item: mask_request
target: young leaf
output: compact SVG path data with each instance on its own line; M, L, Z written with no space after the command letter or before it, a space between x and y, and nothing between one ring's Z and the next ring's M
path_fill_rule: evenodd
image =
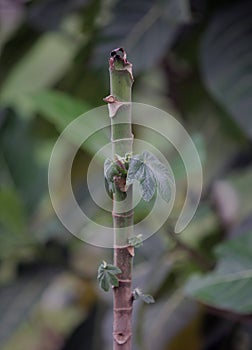
M126 193L125 184L125 180L127 171L125 163L125 159L121 157L116 155L115 159L114 161L108 158L105 161L104 165L105 187L110 197L113 198L113 193L115 193L117 188L118 189L116 199L117 201L121 201L125 199L127 195Z
M136 300L140 299L144 302L148 304L153 303L155 303L155 301L153 297L149 294L144 294L140 288L135 288L133 292L133 296L134 300Z
M143 245L142 236L140 233L139 235L135 236L129 238L128 241L129 245L132 246L136 248L138 248Z
M97 279L98 279L100 287L105 291L107 292L111 286L118 287L119 283L118 278L115 276L120 273L121 273L121 270L117 267L111 264L107 264L104 260L103 263L99 266L98 271Z
M126 175L127 171L126 169L125 162L126 161L124 158L117 156L116 157L114 161L109 158L106 159L104 163L104 174L105 178L109 181L112 181L114 176L119 175Z
M142 198L146 201L150 201L154 194L156 189L156 183L154 175L152 171L144 161L142 155L137 155L133 156L130 162L127 177L126 184L127 186L133 183L134 179L135 180L139 181Z
M106 270L110 273L115 275L121 273L122 271L116 266L111 264L107 264L106 266Z
M110 182L112 181L114 176L117 175L118 175L118 171L117 167L113 161L109 158L107 158L104 163L104 175L108 182Z
M102 289L106 292L109 291L110 286L110 282L108 274L106 272L102 272L104 273L100 276L99 280L99 284Z
M109 278L109 282L111 286L118 287L119 283L118 279L115 275L108 272L107 273Z
M159 192L162 198L167 202L169 202L171 197L171 188L172 178L170 173L167 167L162 163L159 160L155 155L147 151L143 153L145 158L145 160L149 165L154 174L158 187Z
M161 163L157 157L153 154L145 150L142 154L135 155L131 159L127 176L127 185L132 184L134 180L139 181L143 199L149 201L153 196L157 186L161 196L165 201L169 202L171 195L171 185L172 179L168 170L165 165Z
M115 191L113 182L109 182L106 177L104 178L105 182L105 188L107 193L112 200L113 198L113 194Z
M153 297L149 294L141 294L140 297L140 299L144 302L148 304L153 303L155 303L155 301Z

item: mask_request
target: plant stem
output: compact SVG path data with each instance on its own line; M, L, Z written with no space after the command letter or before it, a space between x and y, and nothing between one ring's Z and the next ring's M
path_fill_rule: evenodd
M128 239L133 233L132 187L131 185L127 190L127 197L123 202L121 199L125 184L125 178L118 176L114 179L115 183L115 192L113 198L113 210L112 214L113 218L114 236L114 265L120 268L122 272L117 276L119 281L119 286L113 288L114 317L113 328L114 350L131 350L132 326L132 309L133 305L132 288L132 266L134 253L133 248L128 246ZM128 153L132 153L133 136L131 122L131 90L133 81L132 70L132 65L127 61L125 51L121 48L112 51L109 62L110 80L110 91L111 95L104 99L108 104L111 121L111 136L113 159L118 155L123 157Z

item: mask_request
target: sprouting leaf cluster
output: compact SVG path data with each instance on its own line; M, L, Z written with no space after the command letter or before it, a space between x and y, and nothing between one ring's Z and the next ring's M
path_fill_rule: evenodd
M123 157L116 156L114 160L106 159L104 166L104 171L106 188L111 197L117 188L126 195L127 188L134 182L134 180L138 181L140 185L140 189L142 197L145 201L150 201L154 195L157 189L163 199L167 202L169 202L171 195L171 190L173 182L171 175L167 167L153 154L148 151L144 151L143 153L131 156L129 153ZM118 182L118 178L123 181Z
M121 157L118 155L116 155L114 160L108 158L105 160L104 167L105 186L107 191L111 198L113 197L113 193L115 193L117 188L119 190L118 193L121 193L121 200L125 199L126 195L126 180L131 154L126 154L125 157Z
M97 280L98 278L99 285L105 292L109 291L110 287L118 287L119 283L118 279L116 275L120 273L121 273L121 271L117 266L110 264L109 264L104 261L103 262L99 267L98 270Z

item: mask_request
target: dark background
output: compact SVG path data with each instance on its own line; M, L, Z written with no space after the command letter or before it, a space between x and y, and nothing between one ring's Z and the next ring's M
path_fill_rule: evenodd
M134 72L133 100L158 107L176 116L190 134L200 154L204 175L203 193L197 213L191 223L181 235L173 235L173 227L185 197L186 177L182 162L176 152L164 152L172 167L178 185L175 206L171 217L159 232L148 240L138 249L135 261L134 284L155 297L155 305L136 303L134 318L134 350L220 349L235 350L252 350L251 304L252 286L252 189L252 116L252 1L169 0L165 1L36 0L1 0L0 5L0 313L0 347L4 350L48 350L111 349L111 293L106 294L99 290L96 281L97 267L103 259L110 261L113 253L109 250L93 247L70 235L57 218L50 203L47 184L47 168L53 145L68 123L84 112L103 104L102 98L109 94L108 58L111 50L117 47L124 47L133 66ZM84 144L76 156L72 171L72 184L79 202L88 207L90 199L84 178L94 149ZM67 202L63 176L58 191L58 201L64 206ZM64 173L64 163L68 155L66 148L58 161L58 171ZM104 214L95 206L91 214L98 219ZM74 144L76 135L72 135L69 144ZM141 211L136 218L141 219Z

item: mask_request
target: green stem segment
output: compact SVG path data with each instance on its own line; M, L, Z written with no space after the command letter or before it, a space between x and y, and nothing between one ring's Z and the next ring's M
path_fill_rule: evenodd
M125 178L119 176L114 179L116 189L113 198L113 208L114 244L114 264L121 269L122 273L117 275L119 282L119 286L113 289L114 312L113 333L114 345L113 350L131 350L132 326L132 309L133 305L132 288L132 267L134 252L133 247L128 246L128 238L133 235L133 222L132 189L131 185L127 190L127 196L125 200L121 202L121 192L125 185ZM117 155L124 157L126 153L132 153L133 138L131 122L131 90L133 82L132 69L132 65L127 61L125 51L121 48L112 51L109 62L110 80L110 93L112 94L104 99L108 104L111 121L111 137L113 158Z

